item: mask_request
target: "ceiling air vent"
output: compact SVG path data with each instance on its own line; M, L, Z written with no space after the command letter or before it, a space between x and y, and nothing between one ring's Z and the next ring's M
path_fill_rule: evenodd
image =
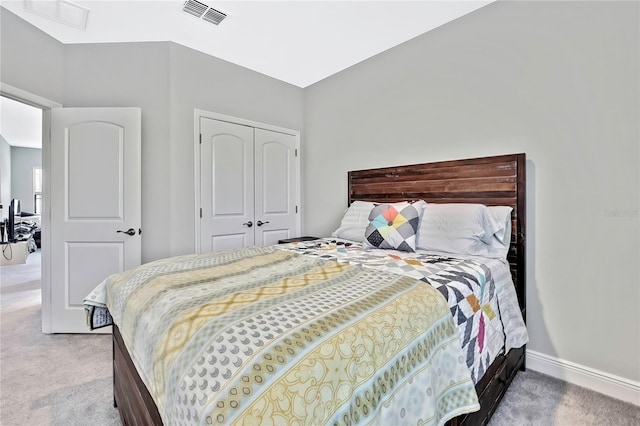
M212 8L207 5L196 0L188 0L184 2L183 11L189 14L206 21L217 25L225 19L227 15L217 10Z

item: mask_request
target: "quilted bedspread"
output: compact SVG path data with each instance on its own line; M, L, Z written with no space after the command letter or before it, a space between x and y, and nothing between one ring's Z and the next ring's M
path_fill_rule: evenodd
M427 282L436 288L445 297L457 326L467 364L471 372L474 384L482 378L486 370L499 354L514 347L519 348L528 342L528 335L519 307L508 264L502 260L466 256L462 258L449 255L424 252L410 253L391 250L365 249L359 243L351 243L347 246L342 242L330 239L320 239L315 241L294 243L279 246L283 249L294 251L305 255L327 259L410 276Z
M166 425L197 424L441 424L452 417L479 409L474 387L450 309L442 293L420 279L272 247L252 247L243 249L183 256L152 262L108 278L84 300L94 326L117 323L136 368L150 392Z

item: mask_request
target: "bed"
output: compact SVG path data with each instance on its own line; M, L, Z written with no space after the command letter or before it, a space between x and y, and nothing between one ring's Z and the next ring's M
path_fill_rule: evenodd
M490 206L512 206L512 234L507 258L523 319L526 321L526 154L516 154L457 160L349 172L348 181L349 203L358 200L389 202L411 199L420 199L440 203L478 203ZM481 409L477 412L455 418L448 423L452 426L466 424L479 425L486 424L518 371L525 369L525 346L511 350L494 361L476 387Z
M406 353L390 353L384 363L393 368L390 381L383 383L378 376L377 387L373 373L368 373L371 380L357 383L350 388L353 395L362 392L362 398L348 396L345 404L328 409L332 414L328 417L313 417L321 407L315 407L314 412L302 413L301 423L315 423L319 418L330 419L332 423L356 423L360 420L365 423L380 423L400 416L407 421L418 408L411 408L410 396L413 391L410 386L395 381L393 374L410 376L410 383L445 383L438 388L439 402L446 405L462 399L459 405L449 408L435 407L426 413L420 413L422 422L425 416L430 416L434 423L441 423L442 418L452 425L465 424L486 424L516 373L525 366L524 346L511 348L506 354L499 353L472 375L468 369L453 365L450 359L458 358L458 363L463 363L461 347L455 327L449 308L445 304L426 326L413 334L425 339L423 343L413 338L401 344ZM430 203L477 203L489 206L508 206L512 208L511 219L511 238L507 258L517 300L517 307L524 318L526 312L525 295L525 154L510 155L357 171L348 172L348 201L350 205L356 201L384 203L423 199ZM195 379L179 381L163 371L157 374L155 367L139 372L134 364L141 365L140 352L134 353L135 363L128 348L134 340L138 344L146 339L145 329L154 324L144 323L133 326L131 321L126 321L127 311L116 307L122 305L146 306L144 298L170 297L161 292L147 293L144 297L136 295L136 300L117 300L116 295L109 302L118 316L113 327L114 381L114 404L118 407L124 424L162 424L161 412L167 417L167 401L180 400L181 408L172 408L175 415L166 423L218 423L225 424L233 420L250 424L251 417L235 418L228 404L248 403L248 397L218 399L215 406L209 410L209 415L195 418L196 412L191 412L189 406L197 406L197 399L201 394L205 405L208 388L199 394L197 387L201 383L211 384L212 380L207 375L212 371L203 369L199 380L196 376L201 372L196 364L189 373ZM254 263L267 259L278 265L279 282L296 282L297 270L305 271L305 277L316 275L319 267L323 274L335 276L334 281L342 281L339 292L353 293L362 292L356 299L365 302L358 304L344 303L349 309L369 304L376 305L379 313L393 304L402 307L417 304L409 316L411 326L398 326L392 339L387 335L386 342L401 342L404 334L398 330L414 330L416 318L415 311L421 313L427 310L419 307L423 296L431 300L435 289L426 290L423 281L392 273L380 272L372 273L366 266L353 266L351 261L337 259L345 246L331 240L325 240L319 243L308 243L321 250L337 250L334 255L323 256L295 253L301 250L305 251L312 246L295 246L272 248L252 248L230 253L222 253L211 255L196 255L179 259L178 263L200 271L209 269L197 265L193 262L205 262L227 265L229 257L247 256ZM288 362L303 365L311 355L302 355L302 350L295 347L314 346L311 326L300 329L309 334L292 340L284 340L279 350L290 350L291 355ZM375 288L368 289L367 284L387 276L391 287L403 288L400 292L383 300L369 303L366 294L378 294ZM270 389L261 400L251 400L251 407L262 407L261 416L269 409L264 401L284 401L282 394L296 387L292 384L288 390L286 385L275 394ZM227 361L235 361L245 369L239 350L246 350L249 358L254 347L229 345L237 336L227 336L220 335L219 345L234 347L239 357L230 357ZM297 391L300 398L288 408L290 416L300 414L300 407L311 407L315 402L317 395L306 401L304 396L311 391L306 388ZM153 268L169 276L175 272L167 261L163 260L140 269L136 272L140 278ZM94 311L91 316L92 326L97 327L111 322L110 311ZM331 297L337 287L326 287L325 293L317 292L307 296L323 301L318 306L331 303ZM301 310L296 314L286 310L286 301L281 298L283 312L273 313L267 305L262 306L271 318L278 315L304 315ZM226 358L215 344L208 348L204 347L200 353ZM438 371L451 367L451 371L443 378L437 378L433 368L426 368L426 364L439 366ZM367 417L371 406L385 406L377 411L391 417ZM130 285L126 278L133 273L126 273L118 278L124 288ZM250 391L248 387L230 387L227 392ZM359 313L347 313L348 309L338 309L345 318L350 315L358 318ZM191 358L197 363L206 361L206 357L191 354ZM402 401L402 409L388 403L391 399ZM163 389L160 393L168 392L172 395L158 399L159 388ZM377 392L385 397L373 398L373 405L369 394ZM272 376L257 374L254 380L262 380ZM346 326L335 326L345 333L352 329ZM282 373L280 384L295 383L285 381L286 375ZM385 383L394 390L380 390ZM360 359L362 353L354 353L352 359ZM189 345L198 339L190 335ZM347 334L342 334L340 342L347 340ZM238 373L236 380L244 380L244 376ZM145 383L153 383L151 393ZM442 340L435 340L435 334L442 335ZM308 306L298 300L296 306ZM181 361L181 352L173 356ZM287 423L293 423L293 417L287 417ZM349 243L351 249L358 248L356 244ZM300 369L291 375L301 376ZM247 271L254 266L242 265ZM182 391L174 390L182 383ZM237 373L227 370L234 378ZM426 258L422 258L425 264L431 261ZM427 354L427 347L434 349ZM354 346L346 345L347 351ZM265 269L260 269L260 274L264 274ZM374 392L367 392L368 386ZM477 267L481 274L484 269ZM416 259L410 259L411 263L415 263ZM451 351L450 355L440 355ZM252 368L260 368L254 363ZM460 269L457 264L451 267ZM178 330L176 336L184 331ZM346 408L348 414L342 414ZM202 278L201 283L209 278ZM298 266L284 266L294 264Z

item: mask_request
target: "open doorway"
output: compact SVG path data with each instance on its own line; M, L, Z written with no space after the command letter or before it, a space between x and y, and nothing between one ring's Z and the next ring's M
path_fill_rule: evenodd
M43 109L0 95L0 251L0 293L2 297L2 309L4 313L28 306L41 304L41 253L43 194L43 163L42 159L43 123Z
M42 332L51 333L51 311L49 301L51 297L50 282L50 249L49 245L50 223L49 203L50 181L49 161L50 155L50 143L51 109L62 107L59 103L0 81L0 96L37 108L41 111L41 137L42 151L41 155L42 165L42 197L41 205L42 209L41 218L41 240L40 259L40 287L37 291L41 294L41 310Z

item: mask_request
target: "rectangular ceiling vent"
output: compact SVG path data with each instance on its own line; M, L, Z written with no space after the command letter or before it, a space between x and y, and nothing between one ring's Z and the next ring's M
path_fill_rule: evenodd
M212 8L207 5L196 0L188 0L184 2L183 11L189 14L206 21L217 25L228 16L224 13Z

